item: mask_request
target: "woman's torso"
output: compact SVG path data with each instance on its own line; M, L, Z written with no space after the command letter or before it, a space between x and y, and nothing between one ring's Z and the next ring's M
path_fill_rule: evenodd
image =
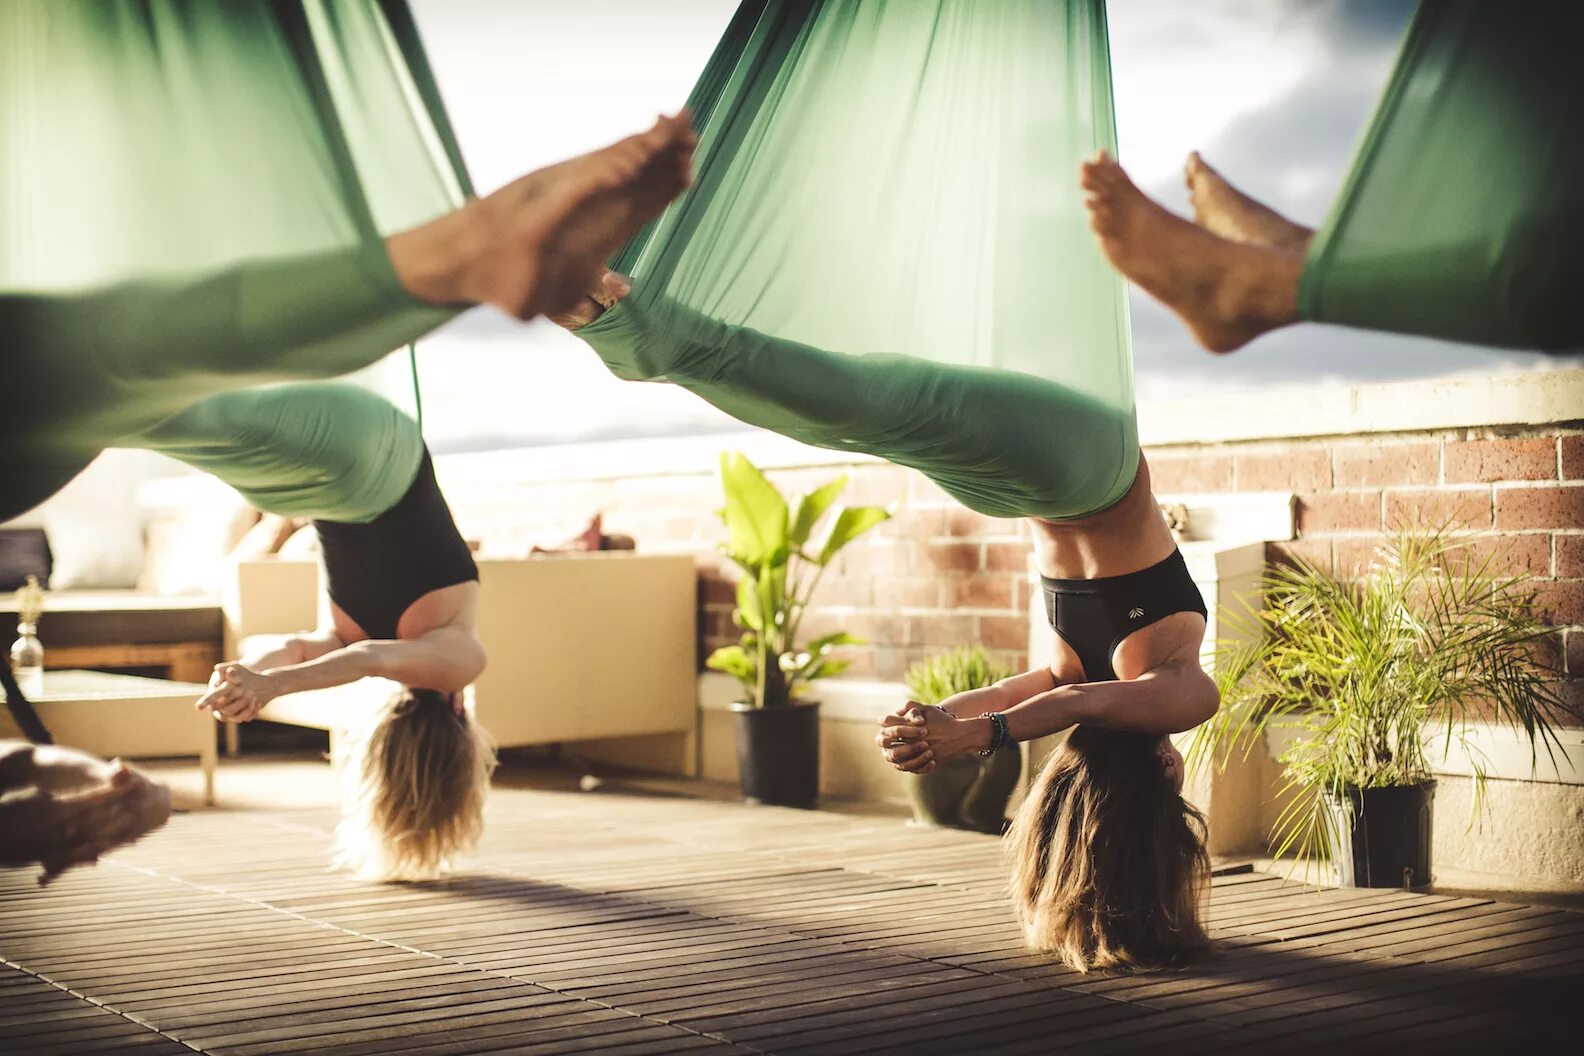
M1087 518L1058 522L1031 520L1038 570L1045 581L1047 610L1054 625L1061 615L1067 633L1056 632L1051 669L1059 683L1135 678L1171 663L1196 661L1206 628L1202 601L1182 565L1177 546L1152 493L1147 463L1141 458L1135 483L1117 504Z

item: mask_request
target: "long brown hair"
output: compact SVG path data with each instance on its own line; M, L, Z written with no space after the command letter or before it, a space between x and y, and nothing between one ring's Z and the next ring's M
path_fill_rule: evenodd
M1182 964L1210 948L1199 914L1209 875L1204 816L1181 798L1158 755L1160 737L1078 726L1047 762L1011 825L1005 844L1010 858L1013 897L1029 946L1053 954L1076 971L1113 966L1161 967Z
M426 689L409 689L391 699L348 759L349 795L344 818L338 828L335 867L353 870L362 879L405 881L433 879L451 867L457 856L472 849L482 832L482 812L496 758L493 743L487 732L466 714L454 711L449 695Z

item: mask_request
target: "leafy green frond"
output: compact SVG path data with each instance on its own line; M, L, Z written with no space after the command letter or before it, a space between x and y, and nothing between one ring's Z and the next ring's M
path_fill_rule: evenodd
M1426 780L1451 745L1463 746L1475 763L1477 793L1483 784L1482 761L1468 738L1469 722L1485 716L1526 734L1536 764L1542 747L1554 756L1565 708L1556 690L1556 673L1538 654L1552 634L1532 614L1533 589L1526 575L1505 573L1502 553L1489 548L1478 551L1444 525L1428 531L1406 530L1380 547L1369 570L1355 582L1335 579L1303 561L1270 570L1261 581L1264 604L1255 612L1224 614L1221 621L1233 638L1217 645L1216 675L1223 699L1221 710L1195 737L1189 757L1193 766L1224 765L1278 729L1295 735L1280 755L1289 794L1272 836L1279 856L1291 852L1307 862L1324 847L1329 816L1323 791L1413 784Z

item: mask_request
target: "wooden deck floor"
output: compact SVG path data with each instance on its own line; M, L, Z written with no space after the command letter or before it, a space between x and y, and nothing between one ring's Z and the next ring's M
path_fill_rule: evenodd
M1571 1042L1584 960L1584 914L1479 900L1381 891L1311 891L1253 872L1217 877L1211 910L1221 952L1193 970L1164 974L1078 976L1024 952L1003 900L996 841L975 835L904 828L896 820L799 812L670 797L507 791L494 797L485 851L466 876L432 886L372 886L323 872L333 817L328 811L202 813L183 816L142 844L41 891L20 871L0 872L0 1053L268 1054L675 1053L930 1053L1167 1052L1512 1052L1517 1042Z

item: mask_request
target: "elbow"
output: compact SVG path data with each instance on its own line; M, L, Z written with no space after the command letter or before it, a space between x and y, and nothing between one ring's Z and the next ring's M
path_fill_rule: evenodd
M1191 729L1213 719L1220 709L1221 699L1219 689L1212 684L1209 689L1200 699L1195 717L1189 727Z

